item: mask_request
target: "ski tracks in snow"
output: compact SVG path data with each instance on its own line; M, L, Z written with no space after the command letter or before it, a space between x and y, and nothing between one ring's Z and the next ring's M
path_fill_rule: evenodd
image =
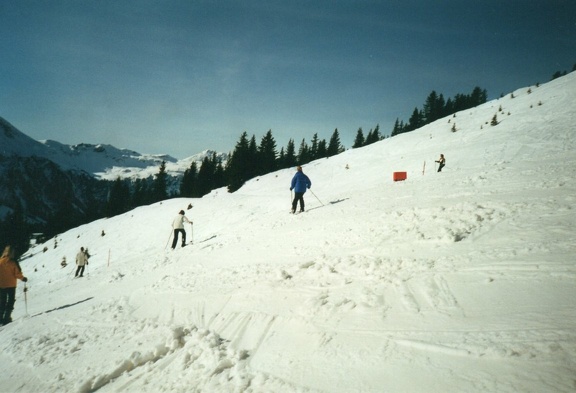
M247 351L233 349L228 342L212 331L191 325L166 324L146 318L139 318L127 298L120 302L114 301L94 307L89 314L84 315L84 324L68 323L62 320L59 324L45 328L41 337L19 336L16 329L8 333L13 344L2 349L4 356L25 359L26 363L21 366L30 368L30 378L25 386L27 390L34 389L45 392L76 392L80 393L129 391L150 392L203 392L208 391L231 392L268 391L299 391L295 387L275 377L251 370L247 366L250 355ZM40 364L45 374L39 375L34 371ZM6 380L3 389L10 389L12 381ZM18 355L9 353L13 348L18 348ZM164 380L163 385L156 384L156 380ZM131 331L125 330L128 320ZM102 337L115 338L107 341ZM15 386L23 381L14 381ZM96 358L93 353L101 353Z

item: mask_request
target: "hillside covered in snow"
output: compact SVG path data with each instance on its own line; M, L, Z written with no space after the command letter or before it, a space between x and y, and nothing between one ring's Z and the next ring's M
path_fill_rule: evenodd
M576 208L576 105L576 72L546 84L522 88L511 94L405 134L306 165L303 170L312 180L312 189L305 194L306 213L289 215L293 170L283 170L251 180L233 195L220 188L200 199L172 199L78 227L30 250L20 263L28 279L26 297L19 282L13 323L0 328L0 362L4 370L0 390L15 392L355 392L573 392L576 387ZM195 224L186 228L191 245L170 250L171 221L181 208ZM85 278L74 278L74 257L82 245L92 253ZM435 172L435 161L442 152L448 161L442 173ZM407 181L393 182L394 171L407 171ZM64 269L59 265L64 257L69 263Z

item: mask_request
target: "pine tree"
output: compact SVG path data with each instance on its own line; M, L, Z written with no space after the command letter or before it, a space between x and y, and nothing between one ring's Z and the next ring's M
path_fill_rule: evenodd
M356 135L352 148L358 148L364 146L365 140L362 128L359 128Z
M404 132L404 126L403 121L400 121L397 117L391 133L391 136L395 136Z
M415 108L412 115L409 120L407 127L406 125L406 130L408 131L412 131L417 129L423 126L424 125L422 113L417 109L419 108Z
M312 138L310 147L309 151L310 157L310 161L312 161L318 158L318 148L319 140L318 135L319 134L315 133Z
M198 173L197 165L195 161L193 161L188 169L184 173L180 187L180 195L183 197L197 197L200 196L196 194L196 185Z
M374 130L374 136L376 140L374 141L377 142L383 139L383 136L381 135L380 130L379 124L377 124Z
M439 118L443 110L443 106L439 108L439 98L436 92L432 91L427 98L424 105L422 113L423 123L431 123Z
M214 157L213 161L216 162L216 167L214 175L214 188L220 188L225 186L226 185L225 176L225 170L221 160L220 159L216 159L216 154L214 153L213 157Z
M113 183L109 193L108 201L106 211L107 217L110 217L127 212L130 206L129 204L131 199L129 187L126 182L118 177Z
M436 117L435 121L447 115L446 110L446 102L442 93L438 97L436 108L437 111L435 117Z
M153 190L154 202L165 200L168 196L167 191L167 178L168 176L166 172L166 162L162 161L160 166L159 171L155 176L155 178Z
M452 114L455 113L454 108L454 103L452 99L450 97L446 102L444 109L444 113L443 116L447 116Z
M279 170L285 168L286 157L286 153L285 152L284 147L281 147L280 151L277 158L277 162L276 164Z
M469 108L465 108L467 109L480 105L486 102L487 102L487 91L477 86L473 90L470 96L470 104Z
M272 135L271 129L264 136L261 141L260 145L258 149L258 174L261 175L269 173L275 171L277 168L277 161L276 143Z
M379 128L378 124L374 130L371 129L368 134L364 143L365 146L380 141L382 138L380 134Z
M214 175L216 170L216 164L210 157L206 156L202 161L201 167L198 172L197 183L197 190L200 197L205 195L209 193L214 187L215 183L214 179Z
M131 206L132 208L152 203L153 198L149 185L149 179L137 179L134 183L134 189L131 200Z
M328 157L327 148L327 143L325 139L323 139L318 142L317 158L323 158Z
M282 166L282 168L289 168L294 167L297 163L297 158L296 156L294 140L290 139L288 142Z
M340 140L339 133L337 129L336 128L332 135L328 144L327 151L327 155L328 157L336 155L345 151L345 149L341 143Z
M297 160L299 164L299 165L303 165L311 161L310 157L309 148L307 144L306 143L305 139L302 139L299 150Z
M250 144L248 140L248 136L246 132L243 132L239 140L236 145L234 150L229 159L225 170L228 187L228 192L233 192L239 189L249 178L248 173L250 155Z
M491 122L491 126L495 126L498 125L497 115L495 114L492 119Z
M246 158L247 162L246 163L246 179L251 179L258 175L259 171L259 156L258 147L256 141L255 135L252 135L249 145L248 151L248 155Z

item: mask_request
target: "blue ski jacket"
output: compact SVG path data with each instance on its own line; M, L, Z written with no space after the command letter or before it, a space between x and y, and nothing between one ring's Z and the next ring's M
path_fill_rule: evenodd
M290 190L294 190L297 193L305 193L307 189L311 188L311 182L309 178L303 172L299 171L298 170L292 179L291 184Z

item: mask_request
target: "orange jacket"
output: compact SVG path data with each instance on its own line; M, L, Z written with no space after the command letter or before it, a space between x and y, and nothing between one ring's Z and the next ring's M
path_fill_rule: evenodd
M15 288L17 285L17 279L23 280L24 277L17 263L13 260L8 257L2 257L0 260L0 288Z

